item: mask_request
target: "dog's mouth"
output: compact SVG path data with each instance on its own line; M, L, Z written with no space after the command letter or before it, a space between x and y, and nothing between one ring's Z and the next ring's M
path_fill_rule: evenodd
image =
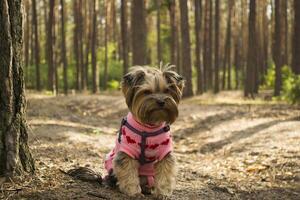
M176 110L172 110L165 108L154 108L145 113L147 114L146 115L144 119L147 123L148 124L152 124L157 125L163 123L163 122L170 123L170 124L174 122L177 117L178 111Z

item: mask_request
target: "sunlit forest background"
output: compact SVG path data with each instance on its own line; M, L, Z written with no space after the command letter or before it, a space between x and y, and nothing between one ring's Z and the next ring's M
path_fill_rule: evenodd
M157 66L162 62L176 65L176 70L184 76L186 80L185 96L211 91L216 93L222 90L244 90L245 96L254 97L261 90L273 90L272 94L278 98L296 102L300 95L300 79L296 74L300 74L300 27L299 22L300 2L296 0L261 0L257 1L237 0L222 1L218 0L177 1L173 0L130 1L98 0L57 1L53 0L46 1L26 0L25 5L26 14L24 36L24 53L26 88L36 90L47 90L55 94L85 91L96 92L106 90L117 90L122 76L132 65L146 65Z
M300 0L0 0L0 199L132 199L115 188L105 187L105 176L112 173L105 169L104 160L115 144L118 131L122 120L130 111L120 90L122 78L133 65L148 65L156 67L170 63L185 80L183 97L178 105L178 117L170 128L173 144L172 155L176 156L178 171L175 188L170 199L174 200L191 199L242 199L283 199L300 200L300 20ZM84 167L93 178L95 182L83 182L68 175L79 176L72 170ZM155 199L153 195L145 195L144 199ZM140 188L136 181L132 186Z

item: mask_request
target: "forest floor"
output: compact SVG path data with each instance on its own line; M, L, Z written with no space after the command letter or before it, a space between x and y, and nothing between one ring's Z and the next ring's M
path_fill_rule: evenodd
M178 159L179 171L176 188L171 198L180 200L211 199L300 199L300 107L258 99L254 101L250 100L243 100L241 92L223 92L216 96L208 94L183 100L180 106L180 116L171 128L175 144L175 153ZM15 199L129 199L117 190L106 188L99 184L93 184L75 180L60 172L60 169L66 170L80 166L87 166L105 175L103 160L106 153L113 147L117 130L121 119L128 112L123 99L119 93L107 93L99 95L74 95L56 97L32 93L28 93L28 102L27 117L30 128L30 134L29 143L36 162L36 174L32 176L26 176L8 183L2 184L0 198ZM90 193L101 194L102 198L94 197ZM153 199L150 195L145 199Z

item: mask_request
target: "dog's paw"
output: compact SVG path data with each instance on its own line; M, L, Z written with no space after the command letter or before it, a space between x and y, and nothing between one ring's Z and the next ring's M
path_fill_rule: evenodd
M154 197L155 199L160 200L169 200L170 198L170 196L160 194L156 194Z
M138 185L126 185L122 187L123 186L119 185L119 188L121 192L131 197L137 197L143 195L141 192L141 187Z

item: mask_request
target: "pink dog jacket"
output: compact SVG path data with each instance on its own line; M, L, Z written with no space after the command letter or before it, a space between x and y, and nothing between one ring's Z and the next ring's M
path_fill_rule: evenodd
M113 168L113 160L116 154L120 151L124 152L131 157L138 160L140 164L139 171L139 176L147 176L148 182L148 186L151 187L154 185L154 164L158 161L162 160L166 155L172 151L172 139L170 134L170 130L169 126L164 123L159 126L154 127L152 126L146 126L141 124L134 119L133 115L129 112L126 118L123 119L115 146L106 157L105 162L105 167L109 174Z

